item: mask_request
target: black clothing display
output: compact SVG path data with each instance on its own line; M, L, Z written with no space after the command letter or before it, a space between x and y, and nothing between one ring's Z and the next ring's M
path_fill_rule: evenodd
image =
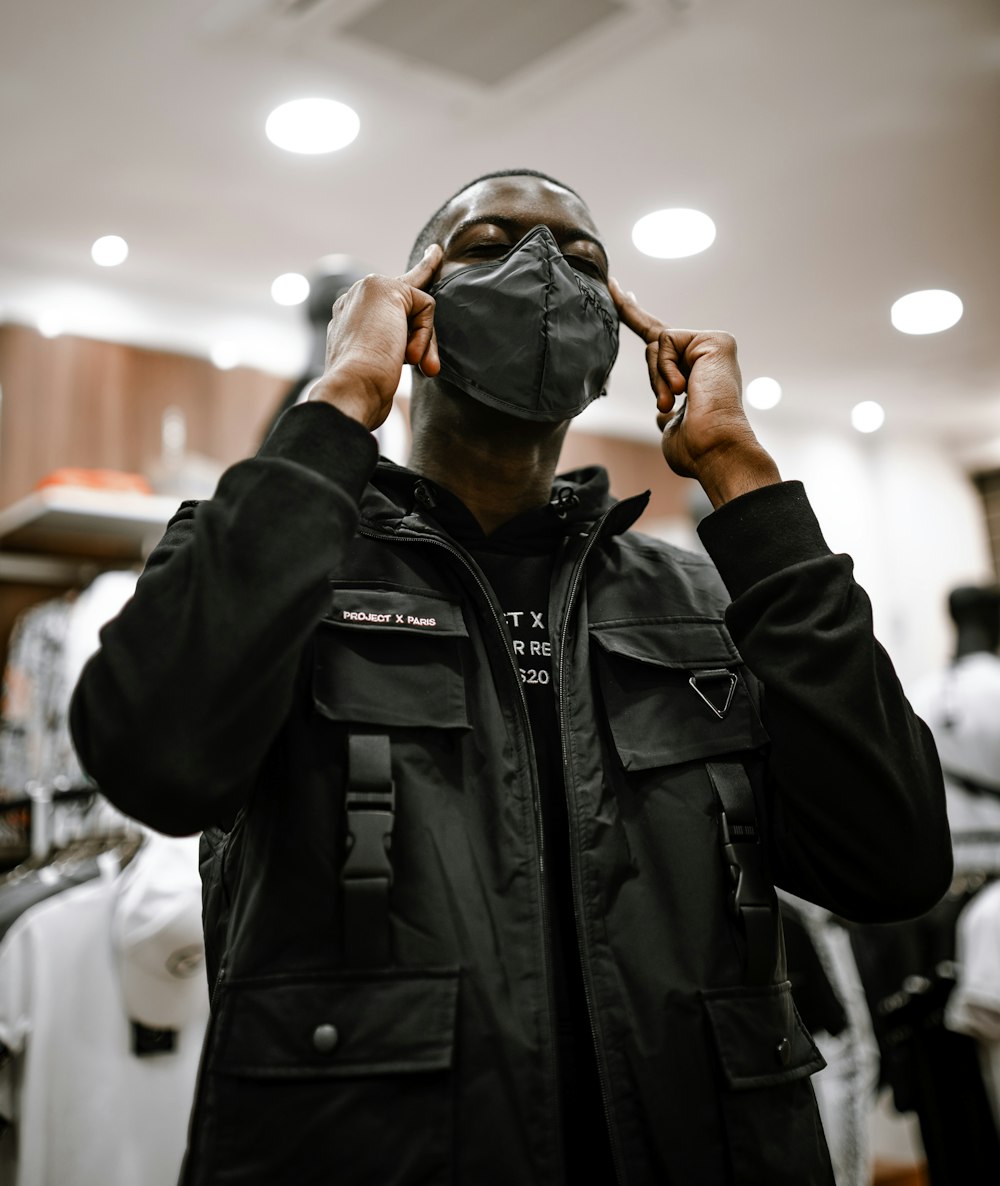
M48 870L44 873L34 869L14 877L0 878L0 938L5 935L17 918L34 905L65 890L82 884L99 876L100 866L96 858L90 858L53 873Z
M533 593L547 560L513 587L475 539L459 544L420 496L419 476L377 461L370 434L331 407L317 402L289 410L256 457L231 467L212 500L180 509L77 687L71 713L83 764L120 808L167 832L207 830L204 863L213 1009L183 1182L325 1184L334 1166L341 1185L557 1186L564 1181L552 919L565 940L569 925L549 876L556 756L560 765L568 874L558 877L576 923L577 953L619 1186L831 1186L832 1176L808 1076L823 1064L792 1005L783 962L769 945L778 908L760 868L765 857L777 884L846 918L882 922L925 912L948 887L952 861L935 749L872 634L870 606L845 557L829 553L799 483L785 483L736 498L699 526L710 560L629 531L647 499L613 502L593 470L559 479L582 511L554 548L546 616L558 732L530 704L504 603Z
M995 1180L1000 1168L1000 1142L983 1078L975 1039L945 1027L945 1007L955 984L955 942L958 917L988 879L959 877L955 886L933 909L917 919L897 924L853 928L851 937L879 1045L883 1081L891 1087L897 1111L917 1114L932 1186L958 1186Z

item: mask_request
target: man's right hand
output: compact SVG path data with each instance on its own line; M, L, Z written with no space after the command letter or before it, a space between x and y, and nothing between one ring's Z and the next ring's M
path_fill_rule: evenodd
M433 323L435 300L423 291L441 262L442 247L432 243L419 263L396 279L372 274L355 283L333 306L327 334L326 369L309 394L309 399L326 401L373 430L384 422L390 411L404 363L416 364L430 378L440 373L440 363Z

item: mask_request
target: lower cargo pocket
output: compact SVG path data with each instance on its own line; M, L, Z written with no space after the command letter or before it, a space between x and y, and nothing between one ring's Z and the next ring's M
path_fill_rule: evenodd
M445 1186L452 1178L453 1064L459 978L457 969L259 978L229 983L220 1003L199 1116L204 1129L194 1141L202 1164L194 1166L193 1181L238 1186L329 1186L395 1186L407 1183Z
M834 1178L809 1076L825 1067L825 1061L800 1020L787 982L762 988L740 987L705 991L702 996L714 1040L721 1081L721 1103L733 1186L834 1186Z

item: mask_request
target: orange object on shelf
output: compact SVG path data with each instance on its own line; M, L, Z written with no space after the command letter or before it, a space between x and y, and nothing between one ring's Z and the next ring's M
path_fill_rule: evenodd
M926 1165L902 1166L876 1162L874 1169L873 1186L930 1186Z
M36 483L35 489L39 490L54 487L72 487L121 493L152 494L152 489L148 480L140 474L107 469L95 469L64 467L52 471Z

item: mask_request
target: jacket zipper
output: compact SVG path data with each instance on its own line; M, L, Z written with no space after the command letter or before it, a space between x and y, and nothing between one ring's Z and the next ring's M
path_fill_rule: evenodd
M224 979L226 967L224 959L220 964L220 966L210 993L210 1012L214 1012L215 1004L218 993L221 988Z
M569 780L571 768L566 733L568 714L564 707L566 698L565 659L572 611L582 580L586 561L611 512L607 511L601 518L591 532L573 570L566 601L558 655L558 713L560 725L560 740L566 777L567 812L570 817L570 870L577 929L577 940L583 966L583 987L606 1123L617 1181L622 1185L626 1180L620 1145L620 1137L611 1112L609 1084L596 1022L596 1013L591 988L592 975L582 912L577 848L574 843L571 810L569 802L570 791Z
M412 543L438 546L457 558L472 577L489 607L511 665L512 676L517 689L521 721L528 743L529 769L538 856L536 877L543 927L542 960L546 991L549 1034L552 1052L549 1070L553 1098L556 1102L557 1117L561 1117L561 1100L554 1055L556 1039L553 978L550 963L551 924L545 882L544 827L535 760L534 744L526 698L516 657L508 641L501 610L492 591L474 561L460 548L440 536L404 536L376 531L359 524L357 534L386 543ZM560 1139L555 1146L560 1181L565 1182L562 1145Z

